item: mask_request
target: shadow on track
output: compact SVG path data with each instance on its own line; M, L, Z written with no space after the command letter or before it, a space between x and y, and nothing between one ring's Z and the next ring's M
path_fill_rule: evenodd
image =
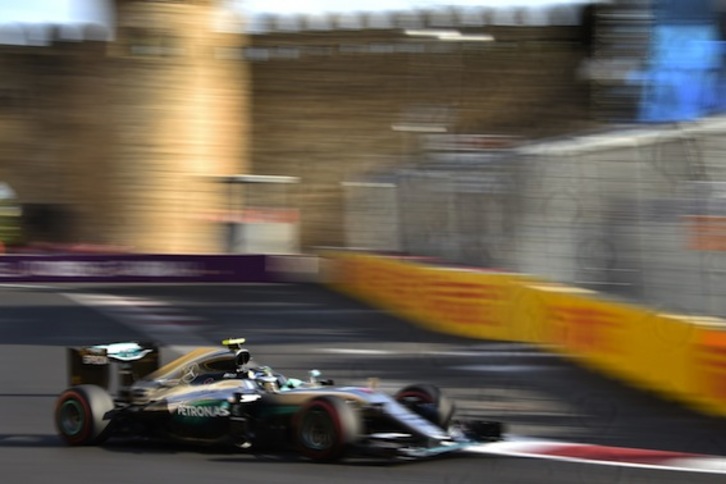
M227 446L208 446L183 443L171 443L159 440L129 439L115 439L95 448L112 453L138 455L174 455L193 454L201 456L210 462L225 463L292 465L306 464L313 465L326 465L350 467L383 467L402 466L425 462L448 461L456 459L487 458L487 456L458 453L445 454L428 458L410 459L399 459L379 457L357 456L352 456L340 461L322 464L311 461L290 450L273 451L269 450L262 451L242 450ZM0 434L0 447L66 447L58 437L54 436L33 436L33 440L24 441L20 439L6 442ZM82 447L68 447L66 448L78 450Z
M294 465L305 463L312 465L321 465L305 458L289 450L271 451L264 451L242 450L227 446L204 446L181 443L171 443L153 440L136 440L131 439L110 441L99 448L111 452L123 454L148 454L153 455L194 454L208 457L207 461L220 463L269 464L283 465L287 464ZM369 457L353 456L338 462L328 463L324 465L334 465L360 467L382 467L403 465L415 462L450 459L453 455L442 455L435 458L411 460L403 460Z
M64 445L62 441L55 435L32 435L10 434L0 434L0 448L32 448L37 447L41 448L58 447L63 447Z

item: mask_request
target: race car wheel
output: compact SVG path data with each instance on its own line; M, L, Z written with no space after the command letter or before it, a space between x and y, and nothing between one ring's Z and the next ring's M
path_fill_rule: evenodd
M318 462L328 462L337 460L343 457L349 446L357 440L362 432L362 423L360 415L341 398L334 396L322 396L312 400L302 407L295 416L294 425L295 439L299 450L302 455Z
M91 445L100 444L107 438L110 420L108 413L114 409L114 402L110 395L103 389L94 385L80 385L66 390L59 396L55 408L55 422L59 435L70 445Z
M442 428L446 429L450 424L455 408L453 402L446 397L437 386L429 384L418 384L405 387L395 394L395 399L397 401L416 413Z

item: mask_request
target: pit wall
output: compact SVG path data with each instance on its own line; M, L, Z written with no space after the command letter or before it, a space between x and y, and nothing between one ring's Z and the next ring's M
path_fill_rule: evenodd
M512 341L534 344L548 351L554 351L585 366L634 386L682 403L700 412L726 417L726 321L720 319L669 314L611 300L596 292L546 282L522 275L437 266L417 260L357 253L337 252L325 256L326 281L335 289L434 331L477 339Z

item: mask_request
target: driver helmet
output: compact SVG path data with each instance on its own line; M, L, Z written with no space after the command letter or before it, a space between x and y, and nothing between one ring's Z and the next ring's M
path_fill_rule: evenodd
M278 392L280 389L278 378L273 374L271 368L267 367L261 367L259 371L257 372L256 377L259 386L264 390L268 392Z
M237 371L242 372L247 370L246 366L249 362L251 358L251 353L246 348L241 348L235 352L235 356L234 360Z

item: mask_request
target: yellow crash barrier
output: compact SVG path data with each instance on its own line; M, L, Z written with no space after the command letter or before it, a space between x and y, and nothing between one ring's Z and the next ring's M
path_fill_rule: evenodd
M697 410L726 417L726 322L718 319L669 314L611 300L593 291L540 281L528 276L487 271L435 266L422 259L379 256L370 254L339 252L326 254L331 266L329 283L338 290L433 330L455 335L480 339L514 341L535 344L557 352L586 366L635 386L684 403Z

